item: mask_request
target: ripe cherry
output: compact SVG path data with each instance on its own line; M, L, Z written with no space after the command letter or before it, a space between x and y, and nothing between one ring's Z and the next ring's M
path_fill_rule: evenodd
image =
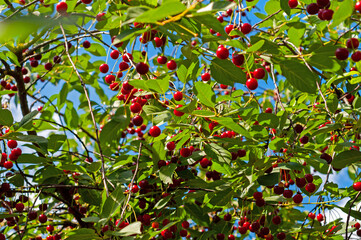
M298 5L298 1L296 0L289 0L288 3L289 7L292 9L297 7Z
M192 152L189 148L185 147L187 148L183 148L180 150L180 154L182 157L186 157L184 158L191 156Z
M92 1L93 0L80 0L85 4L90 4Z
M15 207L18 212L22 212L24 209L24 204L20 202L16 204Z
M225 27L225 31L228 35L234 28L234 27L231 23L231 25L228 25Z
M136 64L136 70L139 74L144 75L144 74L148 73L149 69L149 68L148 64L147 64L143 62L140 62Z
M313 176L310 174L306 174L305 177L306 181L309 183L313 182Z
M293 196L293 201L297 204L301 203L303 200L303 198L301 194L299 193L297 193L297 194Z
M313 3L309 4L306 8L306 12L307 10L308 14L313 15L317 14L319 10L319 5L318 7L317 3Z
M43 214L39 215L39 218L38 218L41 223L43 223L47 222L47 216Z
M310 193L313 193L316 189L316 187L314 183L309 183L305 186L305 190Z
M158 137L161 133L161 131L159 127L157 126L152 126L149 131L149 135L153 137Z
M209 81L211 77L210 75L211 74L207 72L205 73L204 73L201 75L202 81Z
M154 38L155 45L156 47L160 47L163 46L163 42L161 38L157 37Z
M176 110L179 108L183 106L184 105L177 105L177 106L174 110L174 114L179 117L183 116L185 114L183 112Z
M221 23L223 23L223 20L224 22L223 15L222 17L221 15L217 17L217 20Z
M109 70L109 66L108 65L104 63L105 64L101 64L99 68L100 72L105 73L107 73Z
M263 196L262 192L256 192L253 194L253 198L257 200L258 199L262 199L263 197Z
M308 215L309 218L311 219L315 219L316 217L317 216L313 213L311 211Z
M57 4L56 9L58 13L63 14L67 12L67 9L68 7L66 2L61 2Z
M109 84L113 83L113 81L114 83L116 79L114 75L110 75L110 74L105 77L105 82Z
M248 23L243 23L241 26L241 32L246 35L247 34L251 32L252 28L252 26Z
M356 191L361 191L361 182L355 182L353 185L353 189Z
M137 193L139 191L139 187L137 185L133 185L131 191L133 193Z
M118 50L114 50L110 53L110 57L113 59L117 59L119 56L119 51Z
M188 221L183 221L181 225L182 225L182 227L186 229L189 228L190 225Z
M129 62L133 61L133 55L129 53L125 53L122 57L123 61L125 62Z
M306 136L304 136L299 139L300 143L305 144L307 144L309 141L309 137L305 135Z
M361 12L361 1L360 1L356 3L355 6L355 10Z
M183 99L183 95L181 91L180 93L179 91L174 94L174 99L177 101L181 101Z
M119 71L124 71L128 69L129 67L129 65L125 62L121 62L119 65Z
M258 81L254 78L250 78L246 81L246 85L248 89L253 90L257 89L258 85Z
M138 102L134 102L136 103L131 104L130 108L131 112L135 113L139 113L142 109L141 103L140 105Z
M160 64L166 64L167 60L167 57L163 56L158 56L157 58L157 62Z
M143 119L140 115L136 115L138 116L133 117L132 122L135 126L141 126L143 123Z
M17 147L18 145L16 140L9 140L7 144L9 148L13 149Z
M54 226L52 225L48 225L46 228L48 232L53 232L54 230Z
M84 45L82 46L86 49L90 47L91 45L91 43L89 41L85 40L82 45Z
M359 51L354 52L351 56L351 59L355 62L357 62L361 60L361 52Z
M183 229L182 230L181 229L179 233L181 237L186 237L188 234L187 230Z
M316 218L317 218L317 221L321 222L322 220L323 222L324 218L322 214L320 214L322 213L318 214Z
M281 217L277 215L278 216L274 216L272 219L273 224L275 225L279 225L281 222Z
M103 12L102 13L98 13L96 16L96 20L99 22L104 20L103 16L106 14Z
M255 78L259 79L263 79L265 76L265 72L263 68L258 68L254 70L253 75Z
M337 48L335 52L335 55L338 60L346 60L348 58L349 54L349 52L347 48Z
M217 57L220 59L227 59L229 55L229 50L226 48L222 46L220 48L219 46L216 52Z
M281 232L277 234L277 238L280 240L282 240L286 239L286 234L282 232Z
M168 142L166 145L166 146L169 151L173 151L175 148L176 147L175 142L171 141L173 142Z
M167 68L170 70L175 70L177 67L177 65L175 61L173 60L171 60L167 62Z
M232 56L232 60L233 64L237 65L235 66L239 66L243 65L245 59L243 54L239 54L233 53Z
M265 113L272 113L273 109L272 111L272 108L266 108Z

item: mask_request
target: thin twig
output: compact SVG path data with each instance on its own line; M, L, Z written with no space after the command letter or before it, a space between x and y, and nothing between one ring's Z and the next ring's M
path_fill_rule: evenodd
M122 221L122 219L124 215L126 209L131 197L132 191L131 192L133 185L134 181L138 172L139 166L139 162L141 154L143 143L141 142L139 146L138 156L136 162L136 167L132 178L130 183L129 188L128 197L122 209L121 216L120 214L120 219L116 227L120 227L119 226Z
M360 196L361 192L358 192L356 196L353 201L352 201L350 205L348 214L346 224L345 234L346 240L349 239L348 234L348 227L351 214L352 207L355 202L359 196ZM350 236L351 238L351 235Z
M19 12L23 10L36 3L37 2L41 1L39 0L34 0L34 1L27 4L22 7L17 9L17 10L7 17L2 21L0 22L3 22L11 18Z
M102 179L104 184L104 187L106 191L106 195L109 196L109 192L105 173L105 163L99 138L99 129L98 129L94 114L92 110L92 107L90 98L84 82L73 61L69 53L68 44L65 32L63 27L60 23L60 27L64 38L65 43L66 53L70 62L80 81L84 91L88 104L89 109L94 126L96 135L96 142L98 146L102 165L101 166Z
M282 9L279 9L278 11L268 16L262 20L253 25L252 28L253 28L262 23L266 21L275 15L282 11Z

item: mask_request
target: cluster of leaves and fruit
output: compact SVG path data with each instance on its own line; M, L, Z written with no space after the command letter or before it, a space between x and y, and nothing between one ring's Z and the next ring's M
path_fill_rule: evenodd
M20 0L16 2L0 0L0 116L1 188L0 239L77 239L250 239L351 239L361 236L361 214L356 207L361 202L360 160L361 131L360 60L358 33L361 20L361 2L350 0L266 0L227 1L133 0L65 0ZM346 186L332 179L341 169L352 184ZM346 213L346 219L331 217L336 210Z

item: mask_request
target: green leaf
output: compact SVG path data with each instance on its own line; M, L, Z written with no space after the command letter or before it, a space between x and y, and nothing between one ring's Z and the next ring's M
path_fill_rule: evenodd
M260 125L265 126L271 127L273 128L277 128L279 124L279 119L275 114L269 113L262 113L258 115L258 120Z
M17 161L17 163L26 164L39 164L46 163L50 162L50 160L46 158L35 156L37 155L31 154L23 154L21 155L20 155Z
M82 221L87 222L92 222L96 223L101 219L98 217L85 217L87 218L82 218Z
M148 10L139 16L135 19L135 22L146 23L155 23L169 16L175 15L180 13L186 10L186 6L179 1L175 0L170 0L169 1L165 1L162 5L156 8Z
M228 165L231 161L231 153L219 145L215 143L204 144L204 149L208 156L212 158L213 159L217 160L220 162L228 163Z
M260 40L258 41L250 47L247 49L248 54L249 53L251 52L255 52L257 51L264 45L265 41L264 40Z
M191 203L186 203L188 204L184 204L184 208L188 214L192 217L192 220L201 226L203 226L207 227L209 224L209 217L207 213L203 212L203 208L195 204Z
M57 105L58 105L59 109L61 109L66 100L67 97L69 92L69 87L67 83L65 83L62 88L59 94Z
M212 108L215 106L215 101L216 97L214 92L211 86L208 84L200 82L196 82L194 85L194 92L197 96L200 101L205 105Z
M339 2L339 7L336 7L333 17L332 16L333 21L330 27L333 28L337 26L347 19L352 15L354 8L354 2L351 0L345 0L341 2Z
M101 196L99 190L89 189L82 188L78 190L80 195L83 200L83 201L95 206L99 206L101 202Z
M317 88L316 83L318 80L317 76L308 69L305 65L298 62L299 61L291 60L285 60L280 62L281 69L282 71L282 75L285 76L287 81L293 86L297 89L303 92L307 92L313 94L315 93Z
M97 43L91 43L91 44L90 48L84 49L93 55L96 56L105 56L107 55L105 50L103 46Z
M290 12L291 10L288 4L288 0L280 0L280 6L283 11L289 16L290 16Z
M156 209L160 209L164 208L169 201L173 196L172 195L168 195L167 197L161 199L155 204L154 208Z
M58 151L63 144L66 140L67 137L64 135L56 134L52 134L54 135L49 136L48 141L48 150L52 152L54 152Z
M18 129L32 121L32 120L39 112L36 110L33 111L23 117L19 123L17 129Z
M240 134L245 137L249 139L251 139L252 138L248 131L245 129L240 125L234 122L231 118L227 117L216 117L218 118L213 118L211 119L217 122L227 128L234 131L239 134Z
M231 86L236 82L245 84L246 80L246 74L239 68L235 66L232 62L228 60L223 60L218 58L214 58L216 59L213 59L210 67L212 76L217 82L222 84L231 85Z
M122 185L118 185L114 191L107 197L102 207L102 210L100 216L102 218L106 218L108 219L114 215L118 210L118 209L123 202L125 198L125 197L123 193Z
M117 236L129 236L139 234L143 233L141 231L142 223L138 221L130 224L118 232L117 232L112 235Z
M99 240L103 238L98 237L94 229L84 228L80 228L82 229L79 229L72 231L67 234L69 236L64 240Z
M270 186L274 185L278 183L280 179L278 178L280 177L279 173L273 173L269 174L260 176L257 180L260 185L266 186Z
M161 167L159 172L159 176L162 182L166 184L171 184L173 183L172 179L173 173L174 175L175 170L177 167L177 165L173 163L170 164L166 166Z
M112 44L113 45L115 45L121 42L127 41L128 40L145 32L146 30L147 29L142 29L134 28L132 29L128 29L123 31L118 35L115 38Z
M11 126L12 125L14 120L12 115L10 111L7 109L0 109L0 125L9 126Z
M361 152L354 150L346 150L336 155L331 163L333 167L337 169L341 169L352 164L360 161L361 159Z
M202 9L197 10L197 13L217 12L219 11L226 10L232 8L233 8L237 5L236 4L235 2L219 1L220 2L212 2L205 7L201 8Z
M163 94L168 91L169 87L169 84L170 76L168 75L165 76L160 78L148 80L145 82L149 89L152 91L159 93L163 93Z

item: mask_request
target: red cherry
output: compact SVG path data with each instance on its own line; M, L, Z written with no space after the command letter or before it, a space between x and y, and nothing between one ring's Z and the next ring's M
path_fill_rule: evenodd
M139 189L137 185L133 185L132 190L131 188L132 193L136 193L140 190Z
M316 187L314 183L309 183L305 186L305 190L310 193L313 193L316 189Z
M323 14L322 12L322 17L323 19L328 21L332 20L333 15L334 11L330 9L324 9Z
M330 0L317 0L317 5L322 8L323 8L330 4Z
M66 13L68 7L66 2L61 2L57 4L56 9L58 13L62 14Z
M272 219L273 224L275 225L279 225L281 222L281 217L279 216L274 216Z
M183 229L182 230L181 229L179 233L181 237L186 237L188 234L187 230Z
M243 54L237 54L233 53L232 56L232 60L233 64L237 65L235 66L239 66L243 65L245 59Z
M159 64L166 64L167 60L167 57L163 56L158 56L157 61Z
M174 110L174 114L179 117L183 116L185 114L183 112L176 110L179 108L183 106L184 105L177 105L177 106Z
M201 75L202 81L209 81L211 77L211 75L207 72L205 73L204 73Z
M359 51L354 52L351 56L351 59L355 62L357 62L361 60L361 52Z
M313 182L313 176L310 174L306 174L305 177L306 181L309 183Z
M306 8L306 10L310 15L314 15L317 14L319 10L319 5L318 7L317 3L313 3L309 4Z
M317 218L317 221L321 222L322 220L323 222L324 218L322 214L320 214L322 213L318 214L316 218Z
M253 90L257 89L258 85L258 81L254 78L250 78L246 81L246 85L248 89Z
M121 62L119 65L119 71L124 71L128 69L129 67L129 65L125 62Z
M169 151L173 151L175 148L176 147L175 142L171 141L173 142L168 142L166 145L166 146Z
M136 103L131 104L130 108L131 112L135 113L139 113L142 109L141 103L140 105L138 102L134 102Z
M109 66L108 65L104 63L105 64L101 64L99 68L100 72L105 73L107 73L109 70Z
M217 20L221 23L223 23L223 20L224 22L223 15L222 17L221 15L217 17Z
M143 119L140 115L136 115L138 116L133 117L132 122L135 126L141 126L143 123Z
M117 59L119 56L119 51L118 50L114 50L110 53L110 57L113 59Z
M273 109L272 111L272 108L266 108L265 113L272 113Z
M130 62L134 59L133 58L132 54L128 53L125 53L122 57L123 61L126 62Z
M346 60L348 58L349 54L349 52L347 48L337 48L335 52L335 55L338 60Z
M18 145L16 140L9 140L7 144L9 148L13 149L17 147Z
M118 91L119 90L119 86L120 84L116 82L114 82L110 84L109 88L113 91Z
M187 157L191 156L192 155L192 151L188 148L183 148L180 150L180 154L181 156L186 158Z
M147 64L143 62L140 62L136 64L136 70L139 74L143 75L147 73L149 71L149 67L148 64Z
M316 218L316 215L314 213L310 212L308 215L309 218L314 219Z
M248 23L243 23L241 26L241 32L246 35L247 34L251 32L252 28L252 26Z
M182 223L182 227L186 229L189 228L189 224L190 225L188 221L183 221Z
M38 219L39 219L40 222L43 223L47 222L47 216L43 214L41 214Z
M361 182L355 182L353 185L353 189L356 191L361 191Z
M159 127L157 126L152 126L149 131L149 135L153 137L158 137L161 133L161 131Z
M298 5L298 1L296 0L289 0L288 3L289 7L292 9L297 7Z
M356 222L358 223L355 223L354 227L357 229L359 229L361 225L359 224L361 223Z
M157 37L154 38L155 45L156 47L160 47L163 46L163 42L161 38Z
M263 197L263 196L262 192L256 192L253 194L253 198L257 200L258 199L262 199Z
M24 209L24 204L20 202L16 204L15 207L18 212L22 212Z
M286 234L282 232L281 232L277 234L277 238L280 240L282 240L286 239Z
M229 50L227 48L223 47L218 47L217 51L216 52L217 57L220 59L227 59L229 55Z
M114 83L116 79L114 75L107 75L105 78L105 82L109 84L113 83L113 81Z
M89 41L85 40L82 45L84 45L82 46L86 49L90 47L91 45L91 43Z
M167 62L167 68L170 70L175 70L177 67L177 65L175 61L173 60L171 60Z
M355 10L361 12L361 1L360 1L356 3L355 6Z
M183 99L183 95L181 91L180 93L179 91L174 94L174 99L177 101L181 101Z
M305 136L302 137L298 140L303 144L307 144L309 141L309 137L305 135Z
M293 194L293 191L288 189L286 190L284 190L283 195L285 198L292 198Z
M54 226L52 225L48 225L46 228L48 232L53 232L54 230Z
M217 240L224 240L225 239L225 235L221 233L218 233L216 236Z
M234 27L231 23L231 25L228 25L225 27L225 31L228 35L234 28Z
M357 233L357 236L361 237L361 230L357 230L356 235Z
M263 79L265 76L265 72L263 68L258 68L254 70L253 75L255 78L259 79Z
M293 197L293 201L297 204L301 203L303 200L303 199L302 195L298 193L299 194L294 195Z

